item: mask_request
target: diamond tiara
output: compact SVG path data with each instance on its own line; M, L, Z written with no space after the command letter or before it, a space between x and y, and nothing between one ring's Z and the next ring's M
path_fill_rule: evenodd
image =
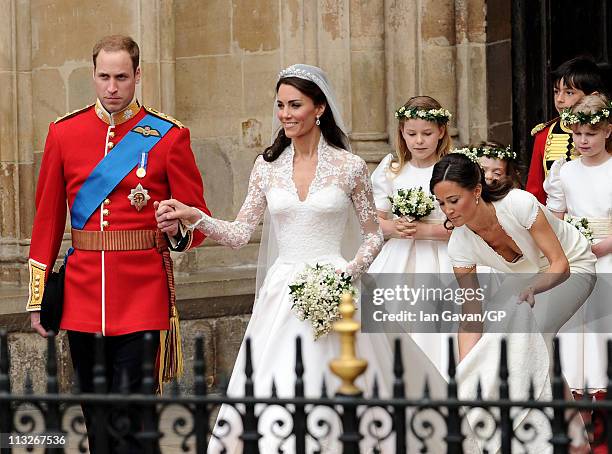
M278 78L280 79L290 77L296 77L309 80L319 85L323 83L323 82L319 77L312 73L306 70L299 68L298 65L293 65L279 72Z

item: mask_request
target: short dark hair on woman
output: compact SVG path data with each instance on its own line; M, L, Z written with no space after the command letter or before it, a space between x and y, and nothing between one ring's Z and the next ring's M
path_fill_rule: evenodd
M553 85L557 87L562 79L566 86L574 88L583 91L586 95L591 94L596 91L602 92L606 92L607 88L600 68L592 58L587 56L579 56L563 62L557 69L552 72Z
M309 80L296 77L288 77L279 79L276 86L276 94L283 83L292 86L311 99L316 106L325 105L326 107L323 113L319 119L321 132L327 143L337 148L349 150L349 140L345 133L339 128L334 119L333 114L321 89L313 82ZM287 138L282 127L273 143L263 151L263 159L269 163L277 159L287 146L291 145L291 139Z
M493 186L486 185L484 172L480 166L465 155L460 153L450 153L444 157L434 165L430 182L430 191L434 194L434 187L439 183L443 181L451 181L456 183L464 189L473 190L480 184L482 188L481 197L485 202L491 202L503 199L513 187L511 182L508 178Z

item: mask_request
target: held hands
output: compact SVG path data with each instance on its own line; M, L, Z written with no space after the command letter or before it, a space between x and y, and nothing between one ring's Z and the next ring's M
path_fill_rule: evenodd
M154 202L155 214L159 229L166 234L173 236L178 233L178 226L179 220L190 225L196 223L200 218L200 214L196 209L188 206L174 199L171 199L160 202Z
M47 333L43 327L40 322L40 311L32 311L34 312L30 312L31 322L31 327L40 335L44 338L48 337L47 336Z

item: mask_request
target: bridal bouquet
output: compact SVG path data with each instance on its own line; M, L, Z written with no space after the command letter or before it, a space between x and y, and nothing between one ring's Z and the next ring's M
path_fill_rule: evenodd
M578 229L578 231L586 237L589 242L593 243L593 232L590 226L587 218L582 218L566 215L565 220L567 222L573 226Z
M411 221L422 218L430 214L434 208L434 197L428 194L420 187L414 187L416 188L403 189L399 189L393 197L388 197L392 205L392 212L399 217L408 217Z
M355 295L357 290L351 283L351 278L347 273L337 274L334 266L327 264L322 265L317 264L313 266L308 266L296 276L293 282L289 285L290 293L293 303L292 307L300 320L307 320L311 322L315 340L330 332L334 321L340 318L339 308L340 298L343 293L348 292Z

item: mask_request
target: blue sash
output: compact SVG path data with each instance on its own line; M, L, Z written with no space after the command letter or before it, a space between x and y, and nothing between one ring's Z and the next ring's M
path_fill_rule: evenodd
M92 171L77 193L73 204L70 210L72 227L76 229L82 229L89 218L100 206L104 200L135 166L139 164L142 153L148 153L172 127L172 123L152 115L147 114L98 164ZM160 135L155 134L156 130Z

